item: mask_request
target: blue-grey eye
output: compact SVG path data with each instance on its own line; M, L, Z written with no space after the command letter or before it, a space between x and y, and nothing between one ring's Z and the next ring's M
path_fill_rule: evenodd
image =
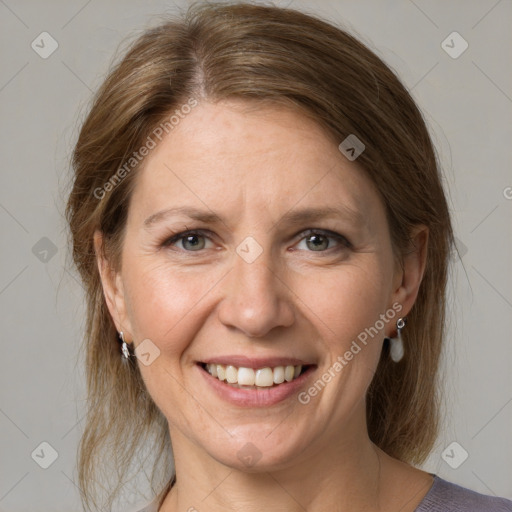
M350 243L344 236L337 233L326 230L310 229L303 232L297 248L302 250L306 250L314 252L327 252L327 250L343 250L351 247ZM305 243L305 245L300 246Z
M309 248L314 251L321 250L319 251L329 248L329 239L326 235L318 234L313 234L306 237L306 243Z
M203 249L205 246L205 241L203 235L193 234L189 234L180 238L182 241L182 245L184 249L194 251Z

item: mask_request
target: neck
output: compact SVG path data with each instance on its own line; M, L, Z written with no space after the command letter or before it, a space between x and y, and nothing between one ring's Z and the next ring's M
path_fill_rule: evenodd
M367 436L359 434L357 438L352 437L344 442L323 441L323 450L312 450L299 456L286 467L255 472L247 472L229 467L212 458L178 432L173 431L172 435L177 481L163 503L159 512L196 511L206 509L212 512L239 511L242 505L245 512L268 510L286 510L292 512L319 512L328 509L355 512L366 510L380 510L382 473L380 452Z

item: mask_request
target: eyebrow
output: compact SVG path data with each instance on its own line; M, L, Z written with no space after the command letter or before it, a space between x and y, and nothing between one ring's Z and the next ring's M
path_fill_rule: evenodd
M144 227L149 227L169 217L180 215L189 217L189 218L207 223L213 223L221 221L220 217L211 211L205 211L190 207L175 207L157 212L149 216L144 222Z
M283 223L292 225L299 224L308 221L312 222L327 218L344 218L359 226L364 225L364 217L360 212L345 205L341 205L337 207L306 208L299 210L293 209L284 214L274 225ZM143 223L144 227L148 228L161 221L173 216L186 216L191 219L206 223L225 223L225 221L218 215L211 211L202 210L192 207L174 207L154 213L147 218Z
M364 223L364 218L362 213L345 205L340 205L336 207L305 208L300 210L291 210L284 214L276 224L284 223L292 225L299 224L309 221L312 222L329 218L343 218L348 220L358 226L362 226Z

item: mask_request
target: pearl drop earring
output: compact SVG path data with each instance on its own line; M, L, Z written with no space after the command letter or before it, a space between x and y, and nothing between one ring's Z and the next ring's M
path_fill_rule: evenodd
M395 362L399 362L403 358L404 352L404 348L403 341L401 335L401 330L405 327L406 323L406 317L402 318L398 318L396 326L397 328L397 333L396 337L388 338L390 341L390 355L391 359Z

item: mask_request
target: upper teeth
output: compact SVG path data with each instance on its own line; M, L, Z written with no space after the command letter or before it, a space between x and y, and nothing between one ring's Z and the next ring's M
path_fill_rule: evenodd
M206 369L212 376L217 378L222 381L226 381L231 384L236 384L246 386L251 386L270 387L276 384L282 384L285 380L289 382L298 377L302 370L302 365L293 366L291 365L272 368L268 367L257 369L242 367L237 368L231 365L211 364L207 364Z

